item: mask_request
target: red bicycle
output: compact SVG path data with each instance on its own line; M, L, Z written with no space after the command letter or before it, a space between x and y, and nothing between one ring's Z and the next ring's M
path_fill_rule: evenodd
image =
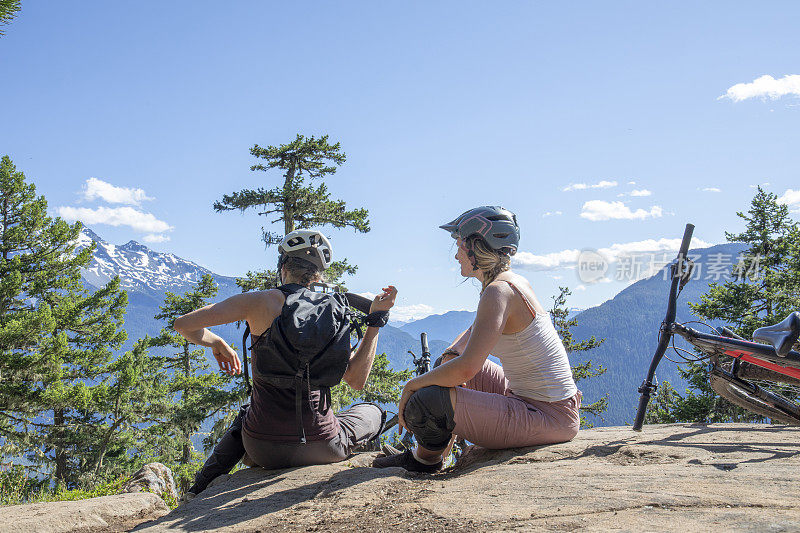
M726 327L715 329L716 334L704 333L675 322L677 297L692 275L693 264L687 257L694 225L687 224L677 258L670 267L671 282L666 316L660 327L659 341L646 378L638 390L641 396L633 428L636 432L641 430L649 401L658 386L654 383L656 369L676 335L681 336L702 353L691 361L709 360L708 372L711 388L723 398L751 412L777 422L800 426L800 405L782 394L798 397L800 382L800 353L791 350L800 335L800 312L794 312L777 324L757 329L753 334L753 341L745 340Z

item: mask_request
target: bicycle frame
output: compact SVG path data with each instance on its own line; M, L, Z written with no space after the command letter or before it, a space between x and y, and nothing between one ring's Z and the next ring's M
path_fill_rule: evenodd
M675 322L678 292L690 279L693 264L686 257L694 228L693 224L687 224L676 261L671 266L671 282L666 316L661 324L659 342L649 368L647 377L637 391L641 394L638 408L632 430L641 431L644 419L651 395L655 392L657 385L653 383L656 370L674 335L679 335L703 352L711 356L714 362L712 372L719 374L729 374L717 366L718 356L725 355L731 357L738 361L744 361L800 380L800 353L792 351L785 357L779 357L772 346L748 341L737 337L726 328L722 328L726 335L716 335L699 332ZM748 383L730 374L730 378L741 384Z
M792 351L785 357L779 357L772 346L729 337L703 333L679 324L670 324L670 334L680 335L697 348L710 355L724 355L762 367L800 380L800 353Z

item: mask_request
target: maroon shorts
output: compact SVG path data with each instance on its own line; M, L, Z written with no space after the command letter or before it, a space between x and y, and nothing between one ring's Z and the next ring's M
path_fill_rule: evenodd
M453 432L468 441L486 448L499 449L565 442L575 437L580 426L580 409L582 394L579 390L570 398L554 402L545 402L517 396L507 388L507 382L502 367L487 359L482 369L463 387L456 387L456 403L454 411L455 426Z

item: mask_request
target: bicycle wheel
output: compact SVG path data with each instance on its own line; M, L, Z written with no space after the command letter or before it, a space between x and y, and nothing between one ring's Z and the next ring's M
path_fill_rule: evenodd
M752 394L740 385L721 376L711 374L710 379L710 385L717 394L734 404L754 413L765 417L777 422L792 425L800 425L800 415L792 415L776 407L764 400ZM796 405L781 397L770 393L777 403L784 405L787 409L797 411Z

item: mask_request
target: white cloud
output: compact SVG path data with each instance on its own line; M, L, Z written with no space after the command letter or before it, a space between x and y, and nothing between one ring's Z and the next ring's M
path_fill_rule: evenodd
M698 189L704 192L709 192L718 193L722 192L721 189L720 189L716 187L704 187L706 188Z
M582 284L578 285L573 289L573 290L577 292L581 292L586 290L586 286Z
M169 241L170 237L163 234L148 234L143 237L144 242L151 243L161 243Z
M635 190L631 191L630 195L634 197L644 197L651 196L652 192L649 190L643 189L639 189L641 190Z
M794 207L800 207L800 190L787 189L784 194L779 197L777 201L778 203L783 204Z
M156 218L153 214L140 211L131 207L122 207L116 208L100 207L95 209L89 208L79 208L66 206L57 208L58 215L64 219L71 222L78 220L82 221L85 225L104 224L115 226L127 226L139 231L150 233L160 233L174 229L169 224Z
M569 184L561 190L565 192L577 190L598 189L602 189L616 187L619 183L616 181L608 181L604 180L594 184L580 183Z
M562 211L558 211L552 212L548 211L542 215L542 217L557 216L559 216L563 214Z
M601 221L613 219L623 219L630 220L634 219L641 220L652 217L656 218L663 216L663 209L659 206L652 206L649 211L640 208L634 212L621 201L608 202L601 200L592 200L584 203L582 207L581 217L593 221Z
M636 181L630 181L626 184L631 185L636 185Z
M392 308L390 313L392 321L407 322L424 318L434 313L434 308L425 304L411 304L413 305L401 306L396 306Z
M83 191L82 192L84 199L91 201L99 198L109 203L115 204L140 205L142 201L153 200L153 198L147 196L143 189L137 188L118 187L93 177L86 180Z
M554 270L567 267L576 263L581 250L573 249L569 249L543 255L538 255L528 252L519 251L513 257L513 261L514 265L531 270L538 271Z
M800 96L800 75L787 75L780 79L776 79L769 75L764 75L749 83L741 83L734 85L727 90L726 94L719 97L718 100L727 98L735 102L739 102L748 99L757 97L775 99L788 95Z
M532 253L521 251L514 255L512 260L515 267L536 271L550 271L575 268L581 250L575 249L568 249L543 255L536 255ZM663 238L659 239L649 239L624 243L615 243L607 247L595 250L611 263L616 261L623 255L670 252L677 252L681 243L681 238L672 239ZM695 237L692 241L692 248L701 248L711 246L711 244Z

